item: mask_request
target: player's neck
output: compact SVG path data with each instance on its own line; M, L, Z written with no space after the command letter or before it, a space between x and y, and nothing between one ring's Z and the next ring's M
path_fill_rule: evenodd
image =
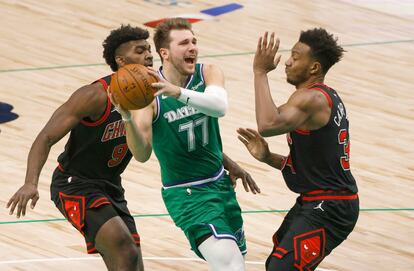
M319 75L317 76L312 76L307 80L303 82L296 85L296 89L301 89L308 88L313 85L316 84L323 84L324 82L324 75Z
M184 87L187 82L188 76L189 75L184 75L177 70L171 63L163 63L163 74L166 79L171 83L177 86Z

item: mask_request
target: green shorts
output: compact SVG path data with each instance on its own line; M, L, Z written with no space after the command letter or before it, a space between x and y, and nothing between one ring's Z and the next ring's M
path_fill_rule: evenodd
M166 189L162 189L162 196L166 207L175 224L182 229L190 243L192 249L201 259L203 257L197 247L196 242L198 239L208 234L213 234L217 239L225 238L235 240L242 254L247 252L243 226L243 221L240 208L229 176L225 175L222 179L206 185L187 187L178 187Z

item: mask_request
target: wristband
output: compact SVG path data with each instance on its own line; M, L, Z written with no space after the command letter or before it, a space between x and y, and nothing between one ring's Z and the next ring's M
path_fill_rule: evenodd
M122 118L122 121L125 122L130 122L132 119L132 115L130 114L128 118L124 118L123 114L122 116L121 114Z

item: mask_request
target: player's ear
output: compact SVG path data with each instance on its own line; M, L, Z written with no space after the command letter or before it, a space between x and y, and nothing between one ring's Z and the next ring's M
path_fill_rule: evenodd
M169 55L169 50L165 48L160 48L160 55L162 58L163 59L168 59Z
M125 60L125 58L121 56L116 56L115 59L116 62L118 67L122 67L122 66L126 65Z
M315 61L311 64L310 69L310 74L315 75L322 73L322 69L321 64L317 61Z

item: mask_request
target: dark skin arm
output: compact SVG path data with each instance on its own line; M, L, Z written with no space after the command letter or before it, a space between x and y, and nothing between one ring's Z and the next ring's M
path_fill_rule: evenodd
M6 207L11 209L9 215L12 215L17 207L16 216L19 217L26 214L26 209L27 203L31 200L30 208L34 208L39 198L38 187L39 178L40 174L49 154L51 147L61 139L85 117L89 117L93 120L98 120L105 110L107 102L107 96L100 83L96 83L82 87L73 93L69 99L55 111L49 120L36 138L32 145L28 155L25 182L9 200Z
M329 121L330 111L329 105L327 100L322 93L305 89L299 89L292 94L287 103L280 106L276 105L271 96L267 73L275 69L280 61L280 55L276 57L279 46L279 39L275 38L274 32L271 34L269 42L267 31L264 36L259 39L253 65L255 94L255 101L256 119L259 133L264 137L283 134L299 128L307 130L313 130L321 128Z
M231 159L225 154L223 152L223 165L225 169L229 171L229 174L232 181L234 187L236 187L237 181L237 179L241 178L245 191L249 193L249 188L250 186L250 190L253 194L260 193L260 189L250 175L250 174L243 169L235 162Z

